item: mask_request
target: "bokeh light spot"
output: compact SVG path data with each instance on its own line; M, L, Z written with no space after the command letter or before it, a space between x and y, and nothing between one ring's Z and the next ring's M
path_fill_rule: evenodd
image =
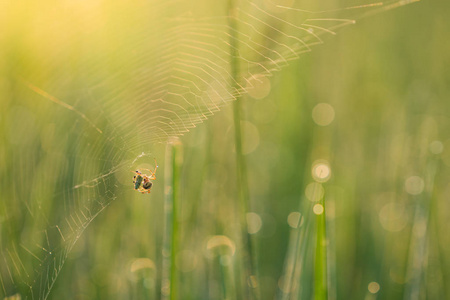
M440 141L434 141L430 143L429 148L430 152L433 154L439 154L443 152L444 148L444 146L442 142Z
M322 204L316 204L313 206L313 210L314 214L319 215L323 213L324 212L324 208Z
M170 280L168 279L163 279L161 283L161 294L165 296L166 296L170 295Z
M374 294L378 292L380 290L380 286L379 283L375 282L370 282L368 285L368 289L370 293Z
M312 175L315 180L319 182L325 182L329 179L331 174L331 170L327 162L322 160L314 163L312 169Z
M300 227L303 223L303 218L300 212L298 212L294 211L289 214L287 220L288 223L291 228L296 228Z
M136 272L142 269L152 269L156 270L156 266L154 262L151 259L147 258L136 258L132 263L130 267L131 272Z
M408 216L405 209L404 205L400 203L390 202L382 207L379 213L379 220L383 228L388 231L395 232L401 231L407 224L408 220Z
M271 84L270 81L266 76L262 75L254 75L248 79L247 83L246 92L247 90L249 96L255 99L262 99L266 97L270 92L271 88Z
M258 233L262 226L262 221L261 217L257 214L252 212L250 212L246 214L248 228L248 232L249 234L253 234Z
M328 125L333 121L335 117L335 113L334 109L330 104L324 103L319 103L313 108L312 113L312 117L314 121L317 125L323 126L327 126Z
M318 200L322 198L324 195L324 189L321 184L314 182L309 184L308 184L305 190L305 194L308 200L313 201L313 202Z
M406 192L412 195L417 195L423 192L424 188L424 182L422 178L418 176L412 176L408 178L407 178L405 182L405 188Z
M226 236L222 235L216 235L211 237L210 237L208 241L206 246L208 251L209 250L211 251L215 250L219 252L219 254L224 255L224 252L228 252L230 255L234 255L236 250L236 248L235 244L231 239Z

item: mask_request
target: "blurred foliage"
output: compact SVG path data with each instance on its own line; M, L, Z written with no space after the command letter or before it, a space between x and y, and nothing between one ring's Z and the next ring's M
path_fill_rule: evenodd
M319 161L328 163L331 169L331 178L322 184L326 209L329 299L448 299L450 295L450 237L446 231L450 224L449 184L450 176L450 85L449 24L450 1L424 1L372 16L340 31L336 38L325 37L326 44L292 62L263 86L268 96L244 96L244 151L247 156L252 214L246 219L257 243L260 290L265 300L291 292L310 300L313 296L315 234L305 234L302 275L289 291L285 291L285 260L293 246L293 237L313 219L307 190L314 181L312 167ZM92 74L83 74L84 65L66 66L65 74L38 69L43 60L53 61L54 69L61 70L59 57L50 51L52 45L39 43L40 36L35 39L36 53L26 53L18 45L0 43L3 50L0 59L0 214L1 278L0 297L29 292L21 283L30 277L43 275L47 280L39 285L51 284L53 267L60 266L61 253L69 254L50 294L49 299L155 299L168 290L161 278L164 225L164 143L142 143L146 128L137 120L121 120L121 113L134 108L133 97L118 106L105 90L106 105L100 109L81 88L85 82L101 82L101 74L112 72L121 66L106 66ZM239 206L236 202L236 184L232 109L225 105L221 111L182 137L184 156L182 168L179 214L180 250L175 259L178 275L177 293L180 299L230 299L248 284L239 280L240 230ZM151 195L134 192L131 172L136 168L153 168L153 156L160 163ZM54 91L78 112L44 98L14 73L22 64L35 66L27 73L42 89ZM287 217L298 211L305 218L299 230L291 227ZM46 71L60 81L67 77L77 77L63 89L53 86L54 79L45 77ZM90 53L84 64L94 63L102 54L74 47L74 52ZM17 41L22 37L21 20L17 20ZM94 218L84 216L85 212L101 212ZM84 121L80 113L84 113L94 125ZM60 234L68 241L58 244ZM100 113L107 117L97 120L95 116ZM102 128L103 134L98 133L95 126ZM316 232L313 224L307 230Z

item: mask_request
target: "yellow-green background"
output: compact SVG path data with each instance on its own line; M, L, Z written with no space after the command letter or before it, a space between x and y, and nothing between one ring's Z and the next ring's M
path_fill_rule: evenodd
M325 188L328 226L330 299L409 299L408 293L416 293L410 299L444 299L450 297L449 185L450 149L449 88L450 84L449 3L442 0L415 3L359 20L356 25L341 29L336 37L324 36L325 43L272 76L270 94L264 99L242 98L246 120L254 125L252 132L247 132L257 147L246 155L252 210L260 216L263 225L255 236L262 299L272 299L278 293L291 229L286 218L306 201L305 188L312 181L311 166L316 159L326 159L333 173ZM11 7L24 10L14 14L23 18L8 23L7 35L1 35L0 80L0 239L3 259L6 263L15 252L27 256L23 250L7 250L24 242L28 250L45 239L45 232L55 235L55 251L62 252L69 247L59 241L54 224L68 228L66 220L79 212L87 202L98 212L100 202L109 204L86 228L70 253L48 299L152 299L160 295L164 213L163 209L165 160L163 143L141 143L140 136L149 129L131 117L119 118L124 107L115 105L114 92L101 89L102 76L117 72L121 65L119 52L117 65L103 65L86 75L82 70L102 57L101 47L89 48L78 38L53 27L48 36L32 36L26 15L33 14L34 5L6 5L0 17L5 20ZM230 284L220 271L219 262L207 248L209 237L224 234L238 245L240 228L236 198L236 183L232 109L225 105L220 111L182 137L183 149L180 219L180 258L178 292L179 299L221 299L224 285ZM150 195L137 194L132 188L132 166L153 166L153 156L158 159L157 179ZM24 80L53 93L82 112L99 127L115 124L100 137L95 129L77 114L32 91ZM304 298L313 298L313 262L315 242L310 239L300 284ZM86 59L80 64L61 67L64 58L53 52L48 41L73 44L73 51ZM312 120L312 111L317 103L329 103L335 110L334 122L324 128ZM412 176L420 176L431 189L415 196L405 192L405 181ZM46 270L30 258L23 258L24 267L31 277ZM155 264L141 273L131 271L136 258L148 258ZM6 287L8 296L21 291L20 279L28 280L23 270L14 284ZM124 86L126 105L136 109L133 94ZM8 270L19 268L2 262L1 275L7 286ZM432 154L429 147L434 140L443 144L442 154ZM369 294L369 282L377 282L381 287L377 294ZM113 82L126 81L136 63ZM97 178L92 187L74 188L77 184ZM69 89L55 86L54 82L63 82L70 77ZM148 155L134 164L129 163L143 151ZM92 95L83 89L86 85L99 87ZM90 100L99 97L107 102L100 107ZM98 178L117 166L121 168L104 178ZM413 254L423 250L420 260ZM145 21L158 27L157 21ZM119 42L111 38L111 47ZM98 113L104 117L96 123ZM125 164L116 157L127 158ZM140 26L140 20L129 26Z

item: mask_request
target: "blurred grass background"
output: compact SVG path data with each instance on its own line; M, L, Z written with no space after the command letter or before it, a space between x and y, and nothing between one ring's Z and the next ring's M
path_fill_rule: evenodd
M263 299L288 296L312 300L314 293L315 227L312 216L311 188L324 192L327 225L328 299L450 299L450 238L447 232L449 226L450 108L449 1L423 1L418 3L378 14L339 31L338 35L289 65L264 85L269 95L259 100L251 95L243 97L244 117L244 150L248 165L251 211L247 218L256 246L259 274L258 285ZM141 147L152 152L132 166L151 167L155 156L160 164L150 197L132 190L132 175L127 168L101 179L92 188L72 189L77 184L105 173L122 163L117 157L122 150L128 159L135 159L141 127L123 127L113 98L107 106L112 112L108 121L117 125L99 138L90 124L80 121L80 117L26 89L14 73L17 63L27 65L27 53L0 42L8 54L1 59L0 170L1 174L0 237L4 262L25 250L6 251L15 243L39 244L38 240L51 239L55 224L68 227L67 219L77 215L89 201L111 204L88 226L71 251L48 299L156 299L168 292L167 283L161 280L164 215L164 144ZM236 200L236 176L232 108L226 105L220 112L182 137L183 157L180 182L179 231L179 251L176 258L178 299L234 299L248 283L239 280L240 233L241 227ZM36 64L34 83L41 83L75 106L79 98L88 98L74 82L69 90L58 90ZM302 265L293 284L287 291L285 259L294 248L302 253ZM6 297L27 290L18 287L27 274L21 270L14 284L7 286L8 272L22 267L0 267ZM331 176L327 182L313 186L312 168L319 159L331 168ZM73 71L82 87L83 80L96 80L106 70L99 70L83 79L82 66L68 66L66 77ZM77 108L91 118L101 109L83 100ZM33 259L23 258L24 269L46 273ZM293 247L296 235L302 233L305 237L297 248ZM131 130L136 133L136 138L120 140ZM54 244L56 251L63 252L70 248ZM300 216L304 217L298 229L294 220ZM72 226L84 227L83 222L73 220ZM53 59L42 49L42 59ZM87 64L101 53L91 53Z

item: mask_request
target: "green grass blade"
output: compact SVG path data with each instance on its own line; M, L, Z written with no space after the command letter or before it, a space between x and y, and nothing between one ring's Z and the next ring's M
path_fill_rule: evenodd
M242 97L237 97L233 104L233 112L235 141L236 161L236 172L239 213L242 235L242 256L245 276L244 281L245 288L248 292L247 299L260 299L257 275L257 271L256 254L254 242L248 231L246 216L249 211L250 202L246 164L246 160L242 150L242 145L243 135L241 127L242 115ZM239 49L237 33L238 31L236 17L237 7L235 1L229 0L228 5L229 13L230 41L230 50L231 56L230 63L234 89L238 91L239 87L238 81L240 76L240 67L238 58L239 56L238 49Z
M316 215L317 230L316 231L316 242L315 265L315 300L324 300L328 299L328 292L327 269L327 248L326 225L326 216L325 211L324 198L322 197L317 204L313 207L314 212Z
M179 186L180 174L179 170L181 165L181 143L178 139L174 139L168 143L166 148L165 171L165 191L164 206L165 218L163 245L163 263L162 272L161 295L161 299L168 299L172 300L177 298L178 276L175 261L178 250L180 237L179 232L179 220L178 216L179 204Z
M429 260L430 250L430 234L431 220L435 198L433 195L435 180L438 167L436 158L432 158L427 164L425 176L425 187L423 192L416 196L416 201L413 225L411 228L411 239L409 253L409 260L406 277L410 278L408 282L405 286L404 299L420 299L421 291L424 287L423 281L427 270L427 261Z

